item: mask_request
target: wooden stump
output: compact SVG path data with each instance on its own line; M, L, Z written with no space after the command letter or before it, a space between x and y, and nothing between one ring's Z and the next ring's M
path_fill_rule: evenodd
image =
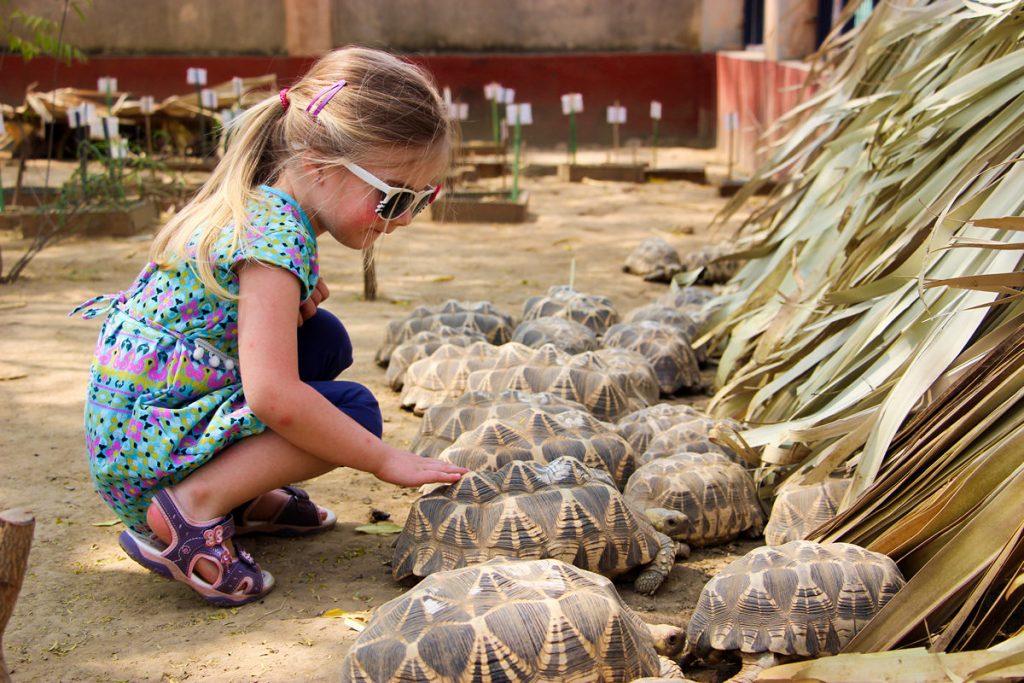
M35 519L30 513L22 509L10 509L0 513L0 683L10 683L11 679L4 657L3 636L8 621L13 612L16 600L22 584L27 565L29 552L34 531Z

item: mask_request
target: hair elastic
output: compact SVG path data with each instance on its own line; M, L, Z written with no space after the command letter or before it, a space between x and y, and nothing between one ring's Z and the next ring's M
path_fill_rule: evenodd
M320 112L341 89L345 87L346 81L341 79L320 91L310 102L305 111L311 115L315 121Z
M279 96L281 104L283 109L288 109L290 102L287 97L289 91L289 87L285 87L279 91Z

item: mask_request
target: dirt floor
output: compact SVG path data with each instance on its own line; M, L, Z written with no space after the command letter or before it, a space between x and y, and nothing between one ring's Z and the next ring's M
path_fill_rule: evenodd
M0 509L28 507L37 520L28 573L3 643L14 681L336 681L340 664L357 633L335 611L363 613L402 593L388 573L392 538L356 533L353 528L369 521L371 508L385 509L401 524L417 492L386 485L358 471L341 470L305 484L315 500L339 513L338 529L318 537L292 540L256 538L243 543L276 578L277 588L264 600L235 610L210 607L185 587L150 574L126 557L116 543L121 527L91 488L84 452L82 414L88 367L100 321L66 317L72 307L91 296L125 288L146 261L149 234L119 239L71 239L39 253L18 283L0 288ZM420 419L399 409L398 396L384 385L384 371L372 362L387 322L422 304L436 304L448 299L487 300L518 316L525 298L568 281L574 258L577 290L609 296L621 313L651 301L667 288L620 272L625 257L641 239L659 234L681 249L728 237L727 230L710 235L706 226L723 203L713 188L675 180L641 185L606 182L563 183L549 177L523 179L530 192L530 220L519 225L441 223L422 219L384 241L378 255L379 300L363 301L360 254L333 243L321 243L321 272L333 292L326 306L345 321L356 345L356 364L344 377L369 385L380 398L385 417L385 438L396 445L409 446ZM702 586L714 571L756 544L744 543L700 551L677 566L655 597L639 597L626 583L620 586L623 597L646 621L685 624ZM658 155L661 165L703 164L711 154L700 150L664 150ZM9 235L0 237L8 264L20 243ZM696 677L713 681L715 671L702 671ZM700 404L705 396L679 399Z

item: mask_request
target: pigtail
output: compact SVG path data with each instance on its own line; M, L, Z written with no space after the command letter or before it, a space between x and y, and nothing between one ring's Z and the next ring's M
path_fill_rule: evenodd
M232 123L231 145L194 198L159 231L150 249L150 259L162 267L182 261L195 268L199 278L218 296L229 299L233 297L217 279L213 269L213 249L221 236L225 225L233 225L230 248L234 249L240 244L249 226L247 206L263 197L257 186L273 180L280 170L277 166L286 110L276 95L264 100L246 111Z

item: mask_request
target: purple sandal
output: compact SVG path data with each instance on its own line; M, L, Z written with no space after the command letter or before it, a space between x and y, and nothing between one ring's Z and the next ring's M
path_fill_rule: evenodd
M275 582L269 573L261 570L258 565L246 551L236 546L237 558L233 555L225 543L236 533L231 515L204 522L196 522L188 518L179 508L169 490L163 488L152 499L165 517L172 532L172 541L166 547L157 539L129 530L120 533L120 545L132 559L148 569L166 578L184 583L215 605L228 607L241 605L261 598L271 591ZM212 562L219 567L219 579L212 584L208 583L195 572L196 565L202 558Z
M231 514L235 522L235 535L262 533L280 536L299 536L323 532L333 528L337 520L335 513L329 509L318 506L311 501L306 490L293 486L285 486L280 489L290 495L268 520L249 520L248 516L258 498L244 503L233 510ZM326 513L326 517L321 521L321 512Z

